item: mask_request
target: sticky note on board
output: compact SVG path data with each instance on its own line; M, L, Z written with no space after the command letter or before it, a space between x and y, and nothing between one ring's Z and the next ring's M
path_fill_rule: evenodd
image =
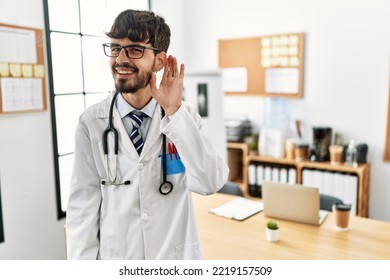
M0 77L8 77L10 73L9 72L9 64L7 63L0 63Z
M21 65L19 64L11 64L9 65L10 67L10 72L12 77L21 77Z
M31 64L23 64L22 67L22 76L28 78L34 77L33 76L33 68Z
M41 64L38 64L34 65L34 77L41 78L45 77L44 76L44 66Z

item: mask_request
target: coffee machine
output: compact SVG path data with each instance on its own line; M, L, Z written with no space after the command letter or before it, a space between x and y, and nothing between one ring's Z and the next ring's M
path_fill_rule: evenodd
M331 143L332 135L332 128L328 127L313 127L313 145L311 159L318 162L329 161L330 159L329 147Z

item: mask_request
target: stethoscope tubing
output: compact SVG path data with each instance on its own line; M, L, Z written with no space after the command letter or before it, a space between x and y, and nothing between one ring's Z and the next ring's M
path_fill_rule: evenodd
M104 155L106 159L106 169L108 180L102 180L101 183L103 185L110 185L114 186L127 185L131 184L131 181L127 180L123 182L116 182L117 178L117 167L118 163L117 160L119 149L119 134L117 130L113 124L113 111L116 99L120 91L116 91L113 97L110 105L109 114L108 127L104 131L102 137L103 149ZM159 188L159 192L163 195L169 194L173 189L173 184L167 180L167 167L166 144L166 136L167 135L163 134L162 145L162 161L163 177L163 181ZM114 142L114 153L116 158L115 169L115 175L113 180L110 179L109 169L108 150L108 136L111 132L113 134ZM161 108L161 118L165 117L165 112L163 108Z
M163 182L160 186L159 188L159 192L163 195L167 195L168 194L173 190L173 186L172 183L167 180L167 164L166 145L166 136L167 135L163 134L162 145L162 158L163 178ZM161 117L162 119L165 115L165 112L163 108L161 108Z
M119 135L117 129L114 127L113 122L113 110L117 96L120 92L118 90L114 95L111 103L110 106L109 114L108 127L104 130L103 135L103 146L104 154L108 156L108 135L109 133L113 133L114 139L114 154L118 156L119 146Z

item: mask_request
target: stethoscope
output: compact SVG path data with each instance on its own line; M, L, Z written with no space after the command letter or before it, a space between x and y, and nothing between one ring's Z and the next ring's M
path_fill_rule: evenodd
M113 110L117 96L120 93L117 91L114 95L110 105L108 127L104 130L103 135L103 148L106 166L107 180L102 180L101 183L103 185L110 185L114 186L127 185L131 184L131 180L127 180L122 182L117 182L118 161L119 139L119 135L117 130L113 124ZM163 181L159 188L159 192L163 195L168 195L173 189L173 184L167 180L167 167L166 144L166 135L163 133L162 155ZM113 134L114 142L115 166L115 171L113 176L111 175L110 168L108 153L108 136L111 132ZM165 111L161 107L162 119L165 115Z

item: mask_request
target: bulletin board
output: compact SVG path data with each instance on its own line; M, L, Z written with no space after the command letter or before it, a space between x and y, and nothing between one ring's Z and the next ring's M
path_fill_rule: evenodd
M226 39L219 40L219 65L222 69L223 77L223 84L229 83L230 85L224 87L225 94L242 95L249 95L267 97L276 97L301 98L303 94L304 37L304 33L291 33L287 34L282 34L256 37L252 38ZM237 88L231 81L237 79L236 84L246 84ZM235 76L234 77L234 73L239 73ZM240 78L236 77L240 74Z
M42 111L47 109L46 88L44 54L44 43L43 30L0 23L0 114Z

